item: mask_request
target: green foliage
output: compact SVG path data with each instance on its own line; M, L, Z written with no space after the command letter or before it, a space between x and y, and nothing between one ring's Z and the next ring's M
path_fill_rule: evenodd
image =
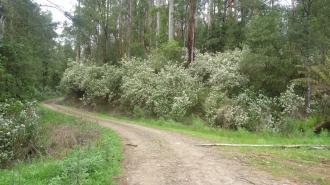
M19 101L12 101L14 102L0 103L0 146L1 150L0 155L0 166L1 168L5 167L10 164L11 161L18 160L23 160L29 157L36 152L35 148L39 146L35 146L37 141L39 131L38 120L38 116L36 112L35 105L33 102L24 104Z
M197 56L196 59L189 69L191 74L197 77L199 81L205 84L205 86L214 88L215 89L225 91L231 91L227 93L229 93L237 87L243 86L246 82L247 78L240 73L239 65L242 58L243 51L238 50L229 51L222 53L211 54L207 53Z
M274 10L265 15L253 17L246 29L246 40L245 44L249 47L250 52L246 52L241 64L241 69L243 73L250 77L250 85L254 87L256 90L260 90L270 96L277 96L285 90L290 80L295 74L295 64L292 59L289 58L290 49L286 37L283 33L285 30L285 25L282 19L281 11Z
M122 75L120 69L114 66L105 65L101 67L93 66L85 66L73 63L65 72L62 79L61 84L62 89L67 93L72 94L78 97L83 99L86 104L92 104L99 100L104 100L111 102L114 98L119 96Z
M184 48L181 47L178 42L174 41L170 41L161 45L159 50L161 54L164 58L165 62L167 60L173 61L182 62L183 60L182 56L184 56L184 52L185 52Z
M170 66L165 66L157 75L155 79L155 87L149 99L150 102L152 102L153 112L155 114L159 117L167 117L175 119L181 119L186 116L192 113L192 108L197 104L198 98L197 96L199 91L200 86L199 85L194 78L189 75L188 71L181 67L174 65Z
M182 133L200 137L215 141L229 143L256 144L319 144L323 144L327 145L330 142L328 133L319 136L314 134L307 134L300 132L293 132L287 135L283 135L282 133L264 132L250 132L242 128L237 130L233 130L220 128L210 127L207 123L200 119L195 117L191 120L192 124L188 124L181 122L177 122L170 120L148 118L144 117L140 118L128 118L127 116L115 115L109 115L109 113L103 113L99 115L105 118L109 118L117 120L126 121L133 124L145 125L163 129ZM309 151L312 153L317 152L321 152L318 150L304 150L305 152ZM317 161L317 155L309 155ZM328 155L329 151L324 150L324 155ZM281 151L285 153L290 151L281 149ZM314 122L316 118L311 118L307 120L314 120L311 122ZM265 148L266 151L270 149Z
M123 83L121 87L122 91L121 98L121 102L125 105L127 105L132 108L136 105L143 108L149 112L151 112L151 109L148 104L150 103L148 100L151 95L153 87L155 86L154 82L155 82L156 75L151 67L145 61L137 59L127 60L127 59L123 61L124 72L125 76L123 76Z
M84 103L92 105L97 105L99 99L103 100L102 102L112 101L127 111L138 117L145 116L153 116L166 119L183 120L191 115L196 114L206 119L211 125L219 127L236 129L243 128L253 131L259 131L268 130L274 132L280 132L284 131L289 119L299 119L303 118L302 112L303 102L303 98L295 93L294 85L289 86L286 91L282 93L277 97L269 97L260 93L256 93L250 90L243 91L249 80L247 77L240 72L240 65L243 55L249 51L234 50L223 53L209 54L207 53L198 55L192 65L187 69L172 63L160 67L153 65L159 61L159 57L151 56L147 59L125 58L118 67L110 66L81 65L75 64L67 69L61 83L63 88L68 92L77 93Z
M273 98L272 97L268 97L262 94L257 94L252 91L247 90L237 96L231 98L221 93L222 91L211 91L204 104L207 120L215 126L219 126L225 128L230 128L234 129L241 128L245 128L251 131L262 131L266 130L274 132L285 132L288 125L288 119L299 119L303 118L302 111L304 107L304 99L295 93L294 89L294 85L290 85L285 92L281 94L281 96Z
M114 137L105 136L101 142L89 148L90 151L85 151L81 149L78 149L61 162L56 176L49 179L49 184L54 185L70 184L85 185L91 185L97 182L100 184L113 184L111 177L118 173L120 157L119 151L112 151L118 149L116 145L118 145L117 141L113 141ZM93 151L93 153L90 152Z
M239 95L235 101L235 104L244 108L245 112L248 114L248 118L243 126L245 128L252 131L261 131L268 130L276 132L278 131L276 119L277 114L276 113L277 109L276 104L276 100L272 98L265 96L262 94L256 94L250 91L245 91L245 92Z
M67 93L74 93L74 95L78 95L79 99L83 94L85 90L81 85L81 83L83 80L85 74L86 68L80 65L77 65L73 64L72 66L67 69L63 75L63 77L60 84L61 88Z
M318 124L322 122L322 120L319 116L313 115L309 117L308 117L305 119L294 119L292 118L287 120L287 124L288 123L284 129L286 134L292 133L311 132Z
M205 53L196 57L196 61L192 64L189 70L192 76L196 77L200 83L204 86L203 92L204 96L201 96L199 101L202 105L205 115L206 119L213 125L217 125L216 122L221 122L218 117L218 109L223 106L227 104L230 98L229 97L237 92L241 88L245 85L248 80L240 72L239 64L241 60L243 51L235 50L233 51L229 51L222 53L211 54Z
M113 131L84 121L76 118L41 107L41 117L40 118L42 125L46 126L55 125L71 126L79 128L84 127L97 130L102 136L92 141L91 140L89 146L82 146L76 145L74 149L66 154L63 158L56 159L51 156L47 156L35 159L29 162L22 162L17 164L10 169L2 169L0 172L0 185L15 184L21 184L28 185L41 184L64 185L69 184L78 185L107 184L115 184L113 177L119 174L120 166L120 162L122 159L120 139ZM45 127L49 129L54 127Z
M16 98L21 100L32 99L43 93L45 89L52 89L54 92L61 75L65 67L64 63L68 60L59 57L62 51L58 49L55 40L57 35L55 32L56 24L52 22L51 14L42 12L39 6L30 0L21 0L16 2L9 0L0 1L2 10L1 15L4 19L1 32L3 37L0 41L0 87L0 101L10 98Z
M153 69L148 65L149 61L136 61L141 64L131 64L131 62L137 62L133 61L124 64L124 68L129 71L124 74L122 88L122 102L128 102L133 108L136 104L151 114L160 117L164 117L176 119L180 119L191 113L191 110L197 102L197 96L199 87L195 79L191 77L185 69L179 66L173 65L165 66L159 73L155 73Z
M180 46L178 42L174 41L171 41L161 44L160 48L153 50L149 57L148 63L150 63L151 67L157 71L160 71L163 66L176 64L177 65L182 65L184 61L184 59L185 49Z

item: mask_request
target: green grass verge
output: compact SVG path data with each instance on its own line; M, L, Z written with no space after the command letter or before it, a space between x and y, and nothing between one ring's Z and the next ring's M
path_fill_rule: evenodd
M100 133L100 137L95 141L85 147L77 146L65 156L61 159L55 159L54 157L48 156L37 158L29 162L22 162L9 169L4 169L0 170L0 185L39 185L50 184L54 185L81 184L87 185L102 184L115 184L113 177L117 176L120 171L120 162L122 159L121 143L119 138L113 131L79 119L41 107L40 106L41 116L41 124L46 125L55 125L84 126L82 127L97 129Z
M316 150L304 148L296 149L262 148L245 148L221 148L225 154L228 154L228 157L238 158L267 171L274 175L288 177L295 180L300 181L302 180L318 184L330 184L329 166L330 164L330 150ZM296 133L291 135L285 136L278 134L264 132L262 133L254 133L243 130L236 131L223 129L211 128L205 125L201 119L193 119L189 125L172 121L158 119L132 118L105 113L97 113L93 113L93 114L103 118L105 118L153 127L185 134L206 139L210 142L227 143L261 144L319 144L330 145L330 138L329 134L325 132L320 135L316 135L312 133Z
M204 121L200 119L196 118L191 120L190 124L185 124L169 120L158 119L144 118L133 118L125 116L116 115L103 112L94 112L93 114L101 117L120 121L125 121L133 124L137 124L155 127L167 130L177 131L178 132L200 137L208 139L212 141L217 141L223 143L230 143L253 144L319 144L330 145L330 135L325 132L319 135L315 135L314 133L297 133L290 135L284 136L284 135L268 132L262 132L258 133L250 132L246 130L242 129L237 131L217 128L213 128L205 125Z

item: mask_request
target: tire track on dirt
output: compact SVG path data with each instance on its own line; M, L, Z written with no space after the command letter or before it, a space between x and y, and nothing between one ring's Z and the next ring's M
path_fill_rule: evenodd
M205 142L204 140L180 134L148 127L126 123L121 121L116 121L99 117L83 110L59 105L54 102L46 102L44 106L54 110L92 121L106 127L110 128L119 134L122 138L124 143L129 145L125 145L124 153L125 159L123 163L124 173L119 179L119 184L127 185L249 185L253 184L262 185L272 185L297 184L284 179L277 179L262 171L258 170L239 161L234 160L224 156L221 151L215 148L208 148L195 146L195 144Z

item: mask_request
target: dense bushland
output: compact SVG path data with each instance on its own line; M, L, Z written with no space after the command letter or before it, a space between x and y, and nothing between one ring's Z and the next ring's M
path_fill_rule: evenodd
M19 161L9 169L0 169L0 185L17 184L31 185L36 184L49 184L53 185L72 184L115 184L113 179L120 171L120 162L122 158L121 153L121 145L119 137L111 130L86 121L41 107L39 107L39 125L41 132L39 132L39 141L42 145L46 155L38 157L28 161Z
M2 0L0 3L0 87L0 102L13 98L20 100L26 100L41 99L46 96L52 96L57 95L56 88L66 67L67 60L73 57L73 50L68 42L59 43L54 40L59 37L55 31L58 24L53 22L52 15L48 12L42 11L40 7L35 1L27 0L14 1L10 0Z
M24 160L34 155L37 151L37 146L39 134L39 127L38 116L36 112L35 103L23 103L19 101L15 101L9 102L4 103L0 103L0 154L0 167L5 167L9 165L11 161L16 160Z
M306 118L304 99L299 92L300 85L292 81L285 91L278 96L273 97L267 96L260 92L254 91L249 85L249 76L242 74L242 60L250 51L233 50L222 53L211 54L207 53L197 55L194 63L186 69L176 61L169 61L164 66L154 65L161 57L154 55L144 59L133 58L131 59L125 58L116 66L102 65L104 66L73 64L67 69L61 82L61 87L68 94L81 99L86 105L95 106L100 103L120 107L124 112L139 116L148 116L182 121L193 115L197 115L207 121L211 126L234 129L243 128L254 131L291 132L295 130L305 131L315 126L316 122L305 128L292 124L293 120L301 120ZM315 104L322 99L314 98ZM317 107L313 107L313 111L318 112Z

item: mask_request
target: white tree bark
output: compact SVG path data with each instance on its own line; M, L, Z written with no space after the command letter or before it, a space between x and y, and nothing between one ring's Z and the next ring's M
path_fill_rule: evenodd
M213 0L209 0L208 7L208 20L207 18L208 22L208 30L212 29L211 28L212 23L213 11Z
M5 24L5 20L4 16L0 15L0 42L3 40L4 36Z
M131 40L132 36L131 38L132 28L132 0L128 0L128 22L127 37L128 42L127 47L127 53L128 57L131 57L131 51L130 46L131 48Z
M168 17L169 22L168 29L169 27L168 33L169 41L173 40L174 38L174 24L173 17L174 7L173 0L168 0L169 10L169 19Z
M292 11L292 15L295 16L296 12L296 5L295 0L291 0Z
M75 45L76 44L75 48L76 54L76 63L80 63L81 61L81 51L80 36L79 38L80 32L81 31L78 26L78 31L76 35L76 41ZM80 14L80 10L81 0L78 0L78 15Z
M157 15L155 16L157 16L156 20L157 18L156 23L156 34L157 38L159 38L160 32L160 13L159 9L161 5L161 0L157 0L156 4L158 9L157 11Z

